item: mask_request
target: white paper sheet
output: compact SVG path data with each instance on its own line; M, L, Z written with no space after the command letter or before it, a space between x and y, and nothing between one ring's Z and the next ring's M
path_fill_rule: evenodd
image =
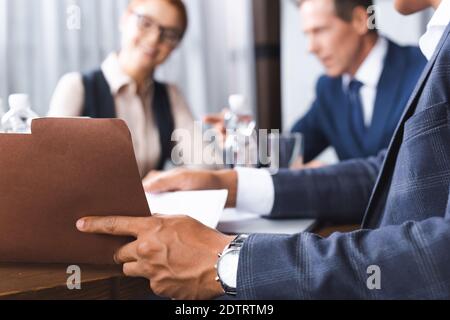
M146 194L151 212L154 213L169 215L187 215L199 221L209 227L216 228L225 206L228 195L228 190L208 190L206 191L199 191L177 192L158 194Z
M222 232L228 234L256 233L257 234L265 233L269 234L286 234L291 235L310 230L315 225L315 220L305 219L272 220L259 216L259 215L247 212L241 212L234 209L226 209L221 217L220 222L217 229Z

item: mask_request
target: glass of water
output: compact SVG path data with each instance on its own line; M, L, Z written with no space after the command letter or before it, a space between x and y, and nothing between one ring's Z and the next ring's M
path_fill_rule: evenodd
M281 169L289 168L297 161L302 158L303 154L303 138L302 134L298 133L287 133L281 134L277 133L273 133L268 135L268 146L270 161L269 170L275 172Z

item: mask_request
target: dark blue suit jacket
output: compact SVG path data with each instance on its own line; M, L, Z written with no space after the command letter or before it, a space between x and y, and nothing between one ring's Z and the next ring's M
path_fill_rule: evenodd
M304 155L305 162L311 161L329 146L334 147L340 160L345 160L359 158L365 158L376 155L383 149L387 148L410 96L426 63L426 59L417 47L401 47L389 40L388 50L382 74L379 81L372 123L368 130L367 137L364 141L355 137L350 127L351 111L343 88L342 77L334 78L323 76L319 79L316 91L316 100L307 114L295 124L292 131L303 133L305 142Z
M325 239L309 233L304 233L293 236L267 235L252 235L245 243L241 253L238 275L238 293L240 298L253 299L327 299L346 298L361 299L450 299L450 28L449 24L433 57L425 69L414 91L388 150L369 160L354 160L317 170L281 171L273 178L276 193L273 217L310 217L348 222L364 219L362 230L344 234L337 233ZM369 266L378 266L381 273L381 290L371 290L367 284Z

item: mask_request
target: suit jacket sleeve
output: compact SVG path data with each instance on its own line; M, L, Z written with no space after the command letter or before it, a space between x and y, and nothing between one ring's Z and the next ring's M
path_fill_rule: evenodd
M429 299L448 299L450 292L448 284L450 280L450 196L449 203L444 218L440 217L432 218L418 222L408 222L402 225L382 227L376 230L365 230L344 234L337 233L325 239L309 233L304 233L293 236L271 235L252 235L245 243L240 256L238 276L238 299ZM380 276L379 289L372 287L376 275Z
M321 81L319 80L316 91L317 98L310 109L304 117L298 120L291 131L301 133L303 134L304 148L304 162L307 163L313 160L323 151L327 148L330 144L323 131L321 128L321 121L320 117L323 112L319 98L320 96Z
M337 165L319 169L294 171L288 170L282 170L273 177L275 192L275 200L271 218L310 218L340 223L361 223L380 169L385 157L386 152L382 151L378 156L364 160L360 159L343 162Z

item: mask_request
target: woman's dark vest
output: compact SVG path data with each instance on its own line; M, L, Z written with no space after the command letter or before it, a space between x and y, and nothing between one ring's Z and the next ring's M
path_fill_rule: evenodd
M85 93L83 116L94 118L116 118L115 103L109 86L101 70L97 70L83 75L83 82ZM154 81L154 93L152 106L154 118L159 131L161 150L161 157L157 169L162 170L166 161L171 158L171 152L173 145L171 136L175 128L173 115L172 114L170 101L167 88L164 84Z

